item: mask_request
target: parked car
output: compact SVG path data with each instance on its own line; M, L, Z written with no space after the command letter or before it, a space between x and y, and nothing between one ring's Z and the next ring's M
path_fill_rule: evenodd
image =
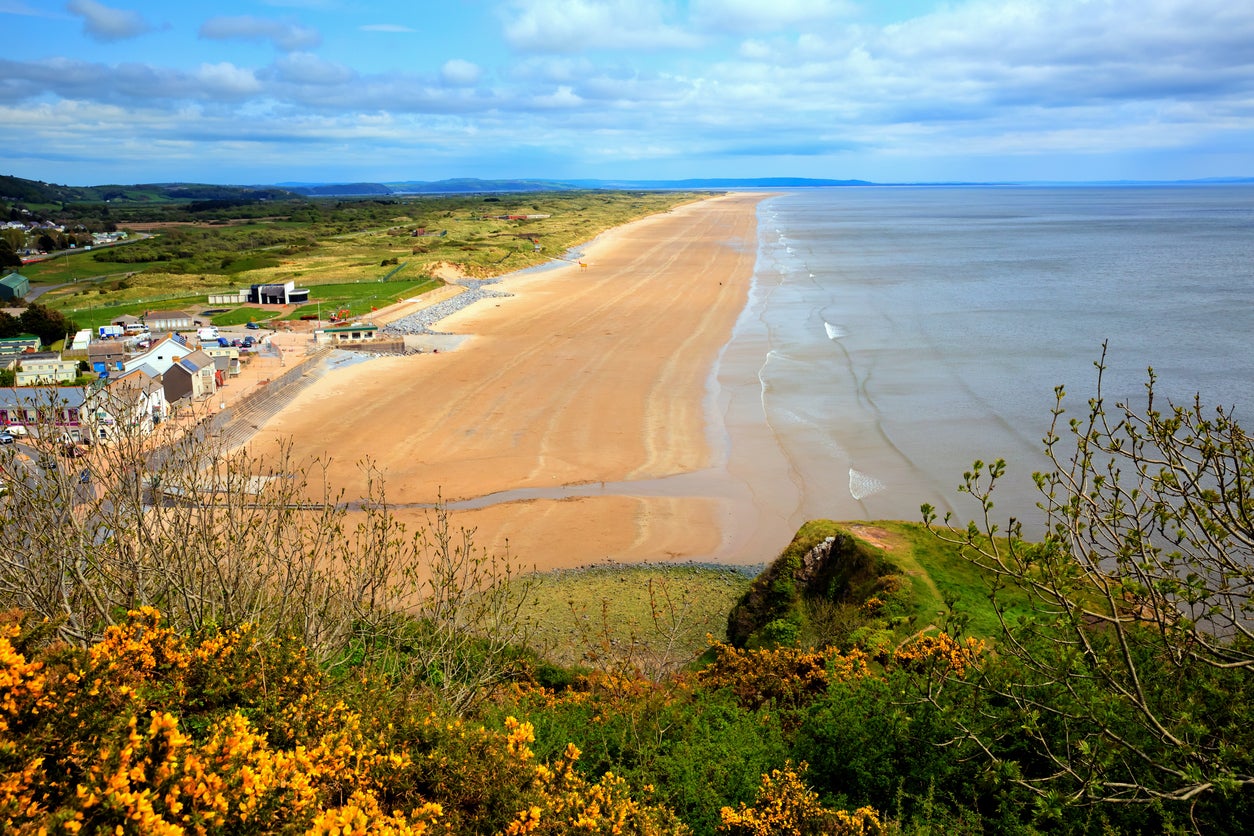
M0 432L0 445L14 444L16 440L14 436L6 431Z
M241 339L237 338L231 341L231 346L236 347L240 347L243 345L243 341Z
M248 329L255 330L260 328L260 326L257 322L250 321L244 326Z
M15 436L26 436L27 434L26 428L20 424L10 424L3 428L3 431Z
M250 348L257 342L252 335L246 335L243 339L242 343L243 347Z

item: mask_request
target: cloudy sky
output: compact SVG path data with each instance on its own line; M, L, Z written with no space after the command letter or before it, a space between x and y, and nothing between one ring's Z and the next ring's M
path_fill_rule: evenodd
M149 0L0 0L0 173L72 185L166 181L242 183L432 180L451 177L644 178L799 176L880 181L1166 179L1254 175L1254 3L1243 0L505 0L221 0L211 4Z

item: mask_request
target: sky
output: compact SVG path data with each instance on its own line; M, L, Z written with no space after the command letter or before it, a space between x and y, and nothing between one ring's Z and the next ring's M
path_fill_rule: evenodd
M0 0L0 174L69 185L179 181L230 184L520 178L675 179L694 177L811 177L885 182L1151 180L1254 176L1254 2L1227 0L473 0L223 0L210 4L153 0Z

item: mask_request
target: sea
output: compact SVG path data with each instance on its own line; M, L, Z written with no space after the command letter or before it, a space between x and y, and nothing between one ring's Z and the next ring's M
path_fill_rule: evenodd
M1097 362L1104 358L1103 401L1144 406L1149 368L1156 374L1156 403L1201 401L1210 409L1219 405L1254 426L1254 185L1195 186L961 186L820 188L770 196L759 205L758 255L751 296L712 378L713 439L726 456L726 470L761 510L757 520L733 519L725 557L737 561L750 541L782 543L807 518L918 520L924 502L965 522L981 511L958 487L975 461L1006 460L1007 472L994 493L994 520L1017 518L1031 537L1044 518L1031 474L1050 467L1043 450L1060 386L1067 416L1083 418L1098 390Z

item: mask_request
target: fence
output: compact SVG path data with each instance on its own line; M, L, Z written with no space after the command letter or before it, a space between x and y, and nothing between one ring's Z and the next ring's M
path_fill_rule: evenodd
M323 362L332 349L324 348L315 351L289 370L257 390L241 398L228 410L214 416L213 430L219 434L225 450L235 449L249 440L259 427L283 409L302 391L322 376L324 369Z

